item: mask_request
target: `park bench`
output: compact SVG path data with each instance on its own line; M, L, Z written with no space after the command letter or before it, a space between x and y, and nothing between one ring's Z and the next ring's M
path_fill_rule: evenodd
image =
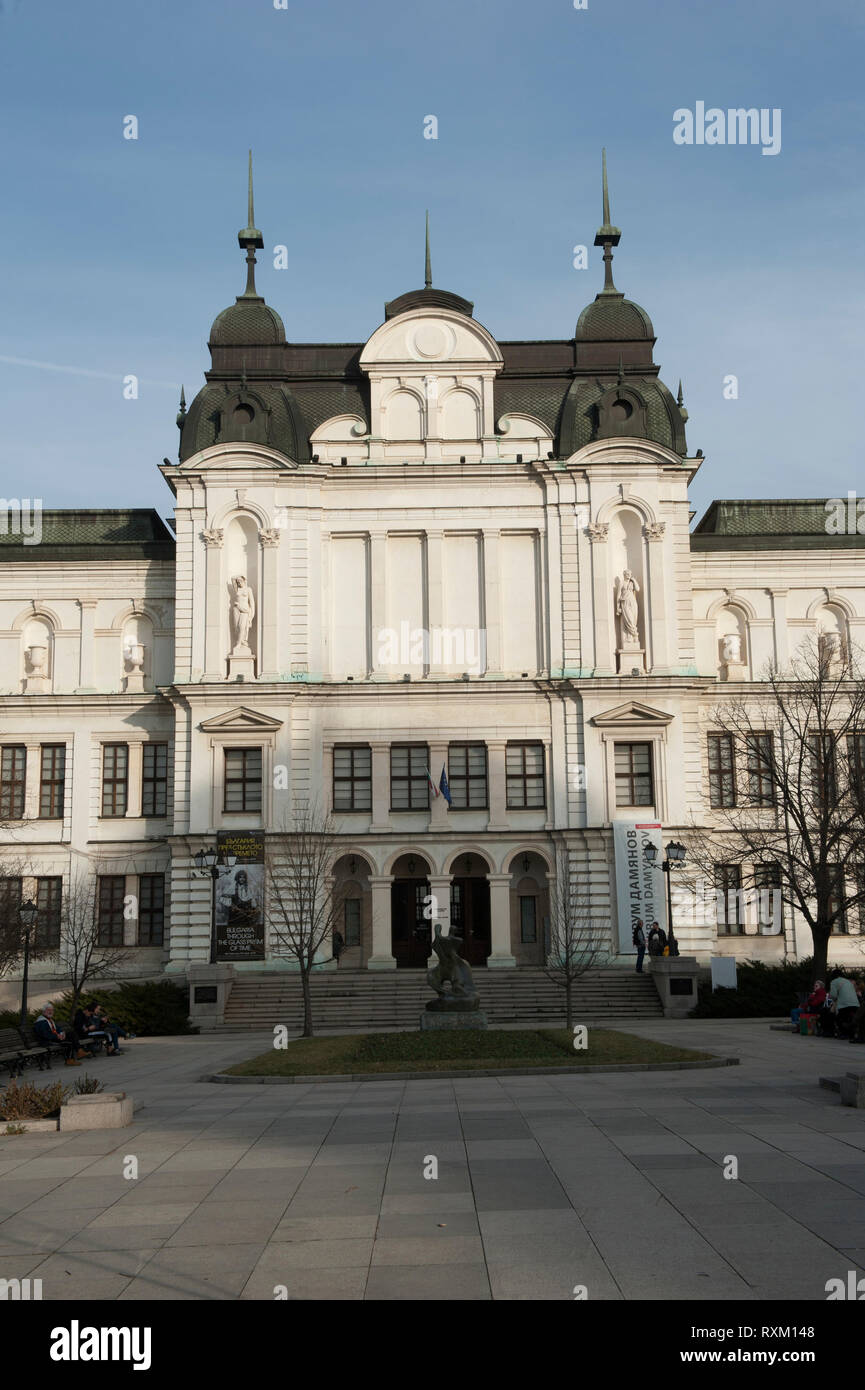
M45 1049L43 1045L32 1046L24 1042L18 1031L12 1028L0 1029L0 1065L8 1067L10 1077L20 1074L27 1062L39 1058L41 1067Z
M52 1051L64 1052L62 1044L51 1044L38 1037L32 1024L23 1025L19 1025L17 1031L25 1048L30 1050L31 1057L37 1059L41 1071L45 1065L50 1070Z

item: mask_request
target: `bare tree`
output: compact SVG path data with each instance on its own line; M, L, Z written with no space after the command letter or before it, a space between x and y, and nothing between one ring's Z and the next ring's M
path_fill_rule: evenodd
M783 903L807 922L813 939L814 978L825 978L829 941L834 927L847 921L852 909L865 907L865 697L861 666L847 653L840 655L818 640L806 639L785 671L767 668L764 689L720 701L710 715L711 732L726 736L711 774L717 804L710 810L715 825L693 824L689 847L690 864L717 883L720 865L736 867L741 887L751 892L773 887Z
M343 898L335 888L332 870L336 840L332 817L313 806L298 806L284 822L280 829L268 842L266 861L268 916L271 935L289 958L296 962L300 974L303 1000L303 1037L313 1036L313 1026L310 976L320 950L331 939Z
M33 868L23 859L10 859L0 862L0 977L15 971L23 962L27 932L21 922L20 909L24 901L24 892L27 880L34 877ZM30 929L29 953L31 961L50 954L50 949L41 943L36 932Z
M87 986L98 980L104 981L118 977L132 958L132 952L122 949L122 942L113 944L102 919L100 900L100 879L103 866L89 859L83 866L71 866L68 883L64 883L60 914L59 944L57 948L58 974L67 981L72 993L70 1015L74 1016L79 1001ZM137 916L137 905L124 899L124 919Z
M606 919L592 917L590 896L572 871L571 856L566 850L561 853L555 888L551 891L550 912L549 948L544 969L548 977L565 990L566 1029L573 1029L573 993L576 982L608 952L605 941L609 928Z

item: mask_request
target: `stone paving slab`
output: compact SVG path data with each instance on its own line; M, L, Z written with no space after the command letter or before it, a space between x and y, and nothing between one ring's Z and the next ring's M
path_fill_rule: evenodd
M137 1100L135 1123L123 1131L0 1137L0 1278L42 1277L44 1298L116 1300L448 1300L573 1300L575 1286L585 1284L591 1300L825 1299L825 1281L865 1267L865 1115L841 1109L838 1097L817 1085L831 1049L742 1020L660 1020L627 1026L639 1036L739 1057L740 1066L699 1071L394 1078L264 1087L254 1084L214 1088L198 1078L265 1049L271 1038L233 1035L134 1040L119 1063L95 1058L90 1071L122 1085ZM739 1159L738 1179L723 1178L726 1156ZM138 1161L138 1178L124 1177L129 1156ZM438 1177L424 1175L429 1156L437 1158Z

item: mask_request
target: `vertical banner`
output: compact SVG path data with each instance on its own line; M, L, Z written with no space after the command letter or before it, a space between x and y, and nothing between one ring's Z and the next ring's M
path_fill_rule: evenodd
M216 846L222 855L231 854L237 858L233 869L222 868L215 886L216 960L222 962L263 960L265 956L264 923L264 836L262 832L219 832Z
M663 930L667 929L666 884L660 865L663 859L662 826L658 823L638 823L614 820L613 827L618 918L618 948L620 954L635 954L632 936L637 919L642 919L647 936L652 922L657 921ZM645 856L646 845L656 845L658 853L655 865L650 865Z

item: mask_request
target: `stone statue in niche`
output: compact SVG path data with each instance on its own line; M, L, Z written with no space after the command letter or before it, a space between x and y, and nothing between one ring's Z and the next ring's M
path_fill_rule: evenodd
M622 576L616 579L615 588L616 613L620 620L622 648L637 648L639 644L639 614L637 596L641 588L631 570L625 570Z
M255 599L244 575L233 577L230 615L231 619L231 630L233 643L232 654L246 655L250 653L249 636L255 613Z
M742 651L742 640L740 634L732 633L724 636L721 640L721 661L728 666L743 664Z
M835 674L844 663L844 643L840 633L821 629L818 632L818 645L821 662L830 674Z

